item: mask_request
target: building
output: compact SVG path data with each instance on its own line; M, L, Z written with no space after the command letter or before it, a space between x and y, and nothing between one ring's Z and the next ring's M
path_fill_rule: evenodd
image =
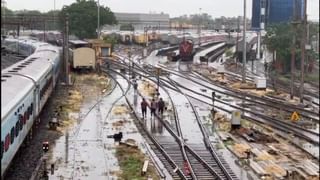
M163 14L165 13L157 14L151 14L133 13L115 13L115 16L118 22L118 25L115 27L113 28L117 28L119 29L121 25L126 24L131 24L135 29L136 30L144 30L145 27L152 28L158 28L162 29L166 28L166 30L169 26L169 14Z
M297 20L303 17L303 9L304 0L253 0L252 7L252 29L263 29L270 24L279 23L292 21L293 19L295 12L297 16Z

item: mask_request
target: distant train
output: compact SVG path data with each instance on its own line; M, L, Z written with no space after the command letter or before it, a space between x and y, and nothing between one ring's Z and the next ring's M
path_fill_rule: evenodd
M222 34L204 34L204 35L199 37L198 35L190 35L186 37L183 37L183 40L180 42L179 47L179 56L182 62L183 61L192 61L194 56L196 52L195 47L197 45L212 43L218 43L227 41L228 36L227 35L226 33Z
M153 42L161 42L166 43L172 45L178 45L184 40L182 39L187 39L191 40L196 44L206 43L214 41L225 41L228 39L229 35L228 33L223 33L211 32L201 33L200 35L195 33L181 32L176 31L171 33L166 31L161 32L151 31L147 33L142 31L119 31L115 32L102 32L103 36L112 36L116 37L119 41L120 42L124 44L130 44L134 43L136 44L145 45L149 44ZM116 33L119 36L115 36Z
M59 75L61 67L61 49L50 44L29 39L4 39L2 45L6 48L8 47L11 51L22 53L29 57L1 71L1 175L2 179L13 158L22 144L26 137L30 135L34 125L40 113L47 101L56 85Z
M194 44L192 40L188 39L185 39L180 43L179 48L179 54L181 61L187 61L192 60L193 57L195 53Z

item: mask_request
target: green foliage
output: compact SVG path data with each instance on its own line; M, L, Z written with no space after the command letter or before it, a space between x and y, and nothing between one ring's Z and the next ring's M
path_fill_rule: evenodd
M92 0L87 1L85 0L77 0L77 2L63 8L60 14L60 17L64 17L62 16L68 13L69 17L69 28L70 34L74 34L80 38L82 39L85 38L95 38L96 36L97 20L98 12L97 14L97 9L98 7L96 2ZM108 7L106 7L100 6L100 28L102 25L109 24L117 24L116 19L113 13ZM62 18L61 19L62 22Z
M233 55L232 51L230 50L232 49L227 49L225 52L226 56L229 57Z
M5 16L9 15L9 16L14 14L15 13L11 10L5 7L1 7L1 16L5 15Z
M290 71L291 52L292 46L293 48L292 42L292 38L296 33L296 48L298 43L300 45L300 41L301 29L298 25L297 29L295 33L293 28L292 25L288 24L276 24L267 28L267 33L265 37L264 41L270 51L276 51L277 53L277 60L283 63L284 67L284 72L286 72ZM298 57L299 50L297 49L297 52L296 57Z
M118 38L116 34L111 34L109 35L108 35L104 37L103 36L103 40L107 43L109 43L113 46L112 47L111 51L113 52L114 45L118 43Z

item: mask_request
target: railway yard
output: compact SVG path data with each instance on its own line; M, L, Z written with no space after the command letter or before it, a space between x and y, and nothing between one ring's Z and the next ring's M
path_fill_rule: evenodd
M71 72L71 85L58 82L52 88L52 94L37 117L36 127L31 126L31 134L27 131L25 139L10 164L3 177L8 180L23 179L139 179L228 179L294 179L319 180L319 85L305 83L305 98L302 104L297 96L290 100L290 90L288 84L279 82L279 88L275 92L271 80L265 79L265 88L257 88L257 80L260 73L267 76L268 72L260 72L264 63L255 61L256 72L248 70L245 84L241 80L241 64L236 64L232 56L227 56L227 51L234 53L235 46L219 40L213 43L209 41L193 47L192 52L182 52L191 47L180 47L159 42L151 45L143 56L144 46L136 44L117 44L111 57L104 59L100 67L100 73L92 72ZM11 52L2 54L2 79L16 75L9 72L11 65L23 68L36 60L20 56ZM151 111L153 99L157 100L163 98L165 106L163 114L157 112L152 116ZM5 146L11 141L6 139L2 144L2 158L16 146ZM147 103L147 113L144 119L141 110L141 103L144 98ZM48 152L44 150L44 141L49 145ZM13 130L13 135L18 136L20 130ZM184 61L179 58L195 58L190 61ZM52 82L49 77L45 82ZM45 97L48 90L43 91ZM57 62L52 59L52 64Z

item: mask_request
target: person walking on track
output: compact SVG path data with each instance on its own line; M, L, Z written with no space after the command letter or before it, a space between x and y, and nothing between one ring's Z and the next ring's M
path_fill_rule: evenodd
M146 118L147 112L147 108L148 104L144 98L143 99L141 103L141 107L142 113L143 118Z
M158 102L158 112L161 116L162 117L165 106L165 104L162 98L160 98Z
M156 109L157 107L157 102L156 104L155 99L152 99L150 107L151 111L151 117L155 116Z

